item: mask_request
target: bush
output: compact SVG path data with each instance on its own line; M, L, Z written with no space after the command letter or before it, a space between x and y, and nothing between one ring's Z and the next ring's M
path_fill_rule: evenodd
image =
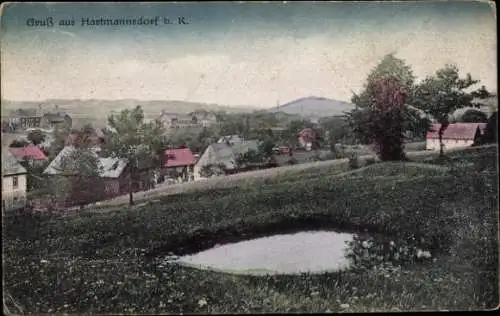
M352 153L349 158L349 165L350 169L356 169L360 168L360 164L358 156L356 153Z
M367 166L370 165L376 164L376 159L374 158L369 158L366 160L366 164Z

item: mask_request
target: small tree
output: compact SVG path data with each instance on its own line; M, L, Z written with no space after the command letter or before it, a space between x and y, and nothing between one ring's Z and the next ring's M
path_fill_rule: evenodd
M275 145L275 144L274 140L270 137L268 136L259 144L258 149L259 153L261 154L263 159L266 159L272 161L275 157L274 149Z
M205 165L200 169L199 173L201 177L205 177L207 178L211 177L215 175L221 175L225 173L225 168L224 164L207 164L209 165Z
M214 130L210 128L204 127L203 127L196 137L195 142L196 140L196 146L193 146L196 152L203 152L213 141L216 137Z
M100 177L102 170L97 154L93 149L86 147L76 147L66 156L62 157L60 165L57 171L61 176L66 177L69 181L66 191L68 194L67 198L71 199L74 204L78 205L82 208L86 204L104 199L105 188L103 179Z
M416 88L414 96L414 105L436 119L440 126L438 133L440 145L440 156L444 156L444 144L442 140L443 134L451 122L449 120L450 114L461 108L468 107L479 107L480 105L473 100L476 98L482 99L490 96L484 87L472 92L465 91L480 81L472 79L471 75L467 74L465 78L460 78L458 67L451 65L445 65L445 67L436 71L435 76L429 76L422 81Z
M235 163L237 167L238 168L255 164L260 164L264 161L265 157L263 153L258 150L251 149L243 153L237 155L235 159Z
M463 114L459 120L460 122L469 123L487 123L488 119L488 116L483 112L479 110L473 109L469 109L471 110L468 110Z
M49 206L49 213L57 205L58 201L62 200L64 201L68 198L68 194L70 194L72 185L72 181L68 177L62 176L51 176L45 180L46 186L49 189L49 196L51 200Z
M40 144L44 141L46 137L44 133L41 130L37 129L33 131L32 131L27 135L27 139L32 143L35 145L39 145Z
M490 117L488 120L483 137L482 138L482 143L488 144L497 143L498 141L498 111L495 111Z
M117 114L113 114L108 117L108 123L112 131L106 131L105 153L110 156L125 159L128 161L131 173L129 184L129 204L133 206L133 181L141 168L146 168L151 171L154 166L159 166L163 161L163 150L166 146L165 131L162 125L155 122L144 123L144 113L141 106L136 106L133 110L126 109Z
M50 148L48 153L49 155L49 160L53 160L65 146L67 137L69 136L70 132L70 128L66 126L61 126L57 125L54 127L54 131L53 134L54 138L51 144L50 143Z

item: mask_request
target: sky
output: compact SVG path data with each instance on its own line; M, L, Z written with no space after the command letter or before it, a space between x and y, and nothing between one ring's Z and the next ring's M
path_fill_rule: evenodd
M388 52L405 60L412 68L416 76L421 79L448 63L457 65L464 75L468 72L489 89L497 91L496 28L494 9L484 2L455 1L451 2L403 2L242 3L52 3L14 3L3 7L1 19L1 90L3 99L25 101L52 99L102 99L179 100L237 106L273 107L302 97L315 96L349 101L353 92L361 89L368 73ZM159 25L82 26L82 19L141 19L158 17ZM29 19L43 20L52 17L53 26L29 26ZM59 26L60 20L74 20L75 25ZM179 17L189 24L178 24ZM174 24L164 24L164 18L168 19Z

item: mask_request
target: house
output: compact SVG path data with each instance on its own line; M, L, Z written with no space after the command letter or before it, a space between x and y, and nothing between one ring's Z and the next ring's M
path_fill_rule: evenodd
M204 110L197 110L188 114L191 115L189 116L195 117L198 125L202 127L209 127L214 126L217 122L216 115L212 112L211 112Z
M236 159L237 155L242 154L250 150L258 150L258 142L255 140L244 140L233 144L225 142L212 144L210 144L202 155L194 167L194 180L199 180L203 178L200 173L203 167L209 165L223 165L226 170L234 170L236 167Z
M128 166L128 162L124 159L105 157L100 156L101 148L92 148L92 151L97 159L100 168L99 173L99 180L103 181L104 191L101 199L108 199L125 194L128 192L130 180L130 174ZM66 158L70 156L77 148L73 146L66 146L54 159L45 170L43 174L50 177L66 177L70 178L76 176L73 174L66 174L62 167L63 164ZM66 196L64 196L63 199L57 202L63 202L66 207L74 205L74 201ZM93 199L91 195L86 202L91 203L95 202L100 199Z
M164 111L163 110L160 116L157 120L160 121L167 130L175 128L188 127L196 125L197 122L193 121L193 118L190 116L181 114L173 113L168 113Z
M147 190L153 188L155 184L155 178L161 171L161 166L150 154L150 146L145 144L141 144L134 147L139 152L147 153L144 158L134 162L130 161L130 171L132 175L132 188L134 192ZM96 143L93 147L100 148L104 148L105 144L106 136L109 133L119 133L116 129L109 125L102 129L96 129L95 137L91 137L91 143Z
M72 119L70 115L59 110L58 106L54 106L54 109L44 112L40 104L37 108L28 108L18 109L12 112L10 116L5 123L5 127L10 131L26 131L27 129L52 128L56 126L65 126L69 128L72 126Z
M443 131L442 140L446 149L466 147L472 146L477 141L484 131L486 124L484 123L454 123L456 124L451 124ZM427 132L426 139L426 149L438 151L440 150L439 133L440 124L433 124L430 131Z
M12 156L16 158L18 162L26 162L32 165L40 164L47 160L47 158L43 151L38 147L30 143L28 146L16 148L17 147L10 147L9 150Z
M43 114L42 118L42 122L41 126L47 128L53 128L57 126L63 128L68 128L68 129L72 127L72 119L70 115L64 112L60 111L59 110L57 106L56 105L55 109L49 112Z
M6 147L2 147L2 209L8 211L23 208L26 204L27 178L27 171L16 159L9 151Z
M189 148L181 148L177 149L169 149L165 151L164 163L163 165L164 173L170 173L171 175L176 172L176 175L181 174L183 179L187 180L190 174L192 176L194 165L196 164L196 160L193 154Z
M203 127L210 127L216 124L217 121L214 113L203 110L198 110L188 114L168 113L166 111L162 111L161 116L155 120L163 123L163 125L167 130L176 128Z
M12 112L10 116L7 121L7 125L9 126L11 131L23 131L29 128L40 128L42 125L42 118L41 107L39 108L30 108L18 109Z

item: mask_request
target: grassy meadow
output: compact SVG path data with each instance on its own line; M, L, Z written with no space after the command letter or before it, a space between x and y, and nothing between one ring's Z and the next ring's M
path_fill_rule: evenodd
M324 162L316 164L306 172L279 172L275 178L258 183L242 182L239 186L209 187L182 194L160 197L154 202L135 208L122 207L110 212L87 212L65 217L38 215L9 216L4 218L4 277L5 305L11 313L166 313L351 312L425 310L464 310L492 308L498 305L498 190L497 147L488 147L452 152L447 162L429 160L424 163L379 163L351 171L336 169ZM159 266L159 260L170 254L180 255L206 249L214 245L277 233L319 228L382 234L397 240L419 240L419 246L430 251L433 258L430 262L390 268L384 266L363 270L289 276L239 276L173 265Z

